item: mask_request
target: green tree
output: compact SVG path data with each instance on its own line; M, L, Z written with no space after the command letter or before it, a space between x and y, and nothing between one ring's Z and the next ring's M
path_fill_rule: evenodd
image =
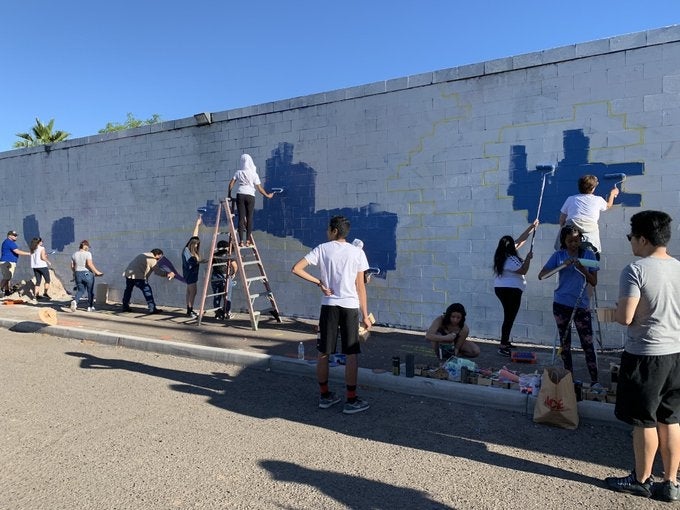
M35 146L49 144L62 141L69 137L71 134L60 130L54 131L54 119L51 119L49 123L44 124L36 117L36 125L31 128L31 133L17 133L16 136L22 139L16 141L13 145L14 148L34 147Z
M161 122L161 118L158 114L154 114L151 118L144 120L138 119L131 113L127 113L127 120L123 123L107 123L106 126L98 131L100 134L118 131L128 129L139 127L145 125L152 125Z

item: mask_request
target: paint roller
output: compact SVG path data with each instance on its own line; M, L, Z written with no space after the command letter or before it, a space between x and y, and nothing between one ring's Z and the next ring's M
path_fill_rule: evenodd
M618 179L617 183L616 181L613 187L617 187L617 185L621 184L621 191L623 191L623 183L626 179L627 177L625 173L611 173L603 175L605 179Z

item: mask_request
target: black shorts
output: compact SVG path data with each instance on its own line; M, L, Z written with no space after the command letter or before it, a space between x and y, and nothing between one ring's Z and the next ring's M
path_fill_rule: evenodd
M342 347L341 353L348 355L360 353L360 347L358 331L359 325L359 310L327 305L322 305L320 313L319 324L319 337L317 341L317 349L320 353L329 354L335 353L339 327Z
M656 427L657 423L668 424L676 424L680 422L680 353L657 356L642 356L634 355L624 351L621 358L621 364L618 378L615 414L619 420L637 427L651 428Z

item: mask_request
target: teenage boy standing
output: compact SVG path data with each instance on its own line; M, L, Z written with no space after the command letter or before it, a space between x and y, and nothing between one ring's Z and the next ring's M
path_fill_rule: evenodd
M344 216L334 216L330 220L327 232L328 242L319 245L293 266L292 272L303 279L318 286L323 294L319 322L317 377L320 389L319 407L325 409L340 402L341 398L329 390L328 382L329 370L329 355L335 352L339 326L342 348L342 353L346 355L345 375L346 391L346 402L343 409L344 414L353 414L369 409L369 404L357 396L358 356L360 349L358 329L360 312L365 329L370 329L371 323L368 317L367 299L364 278L364 273L369 267L365 254L361 249L346 241L350 228L350 222ZM310 265L319 266L320 278L307 273L306 268Z

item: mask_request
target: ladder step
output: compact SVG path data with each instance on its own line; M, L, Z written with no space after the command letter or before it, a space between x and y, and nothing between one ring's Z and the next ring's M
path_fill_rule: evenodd
M252 293L249 294L252 302L257 298L263 296L261 297L265 297L269 299L273 299L273 294L270 290L270 292Z
M258 277L247 278L246 281L249 284L255 281L262 281L266 280L266 277L264 276L256 276Z
M255 260L251 261L245 261L241 264L244 266L257 265L261 265L261 262L258 260Z

